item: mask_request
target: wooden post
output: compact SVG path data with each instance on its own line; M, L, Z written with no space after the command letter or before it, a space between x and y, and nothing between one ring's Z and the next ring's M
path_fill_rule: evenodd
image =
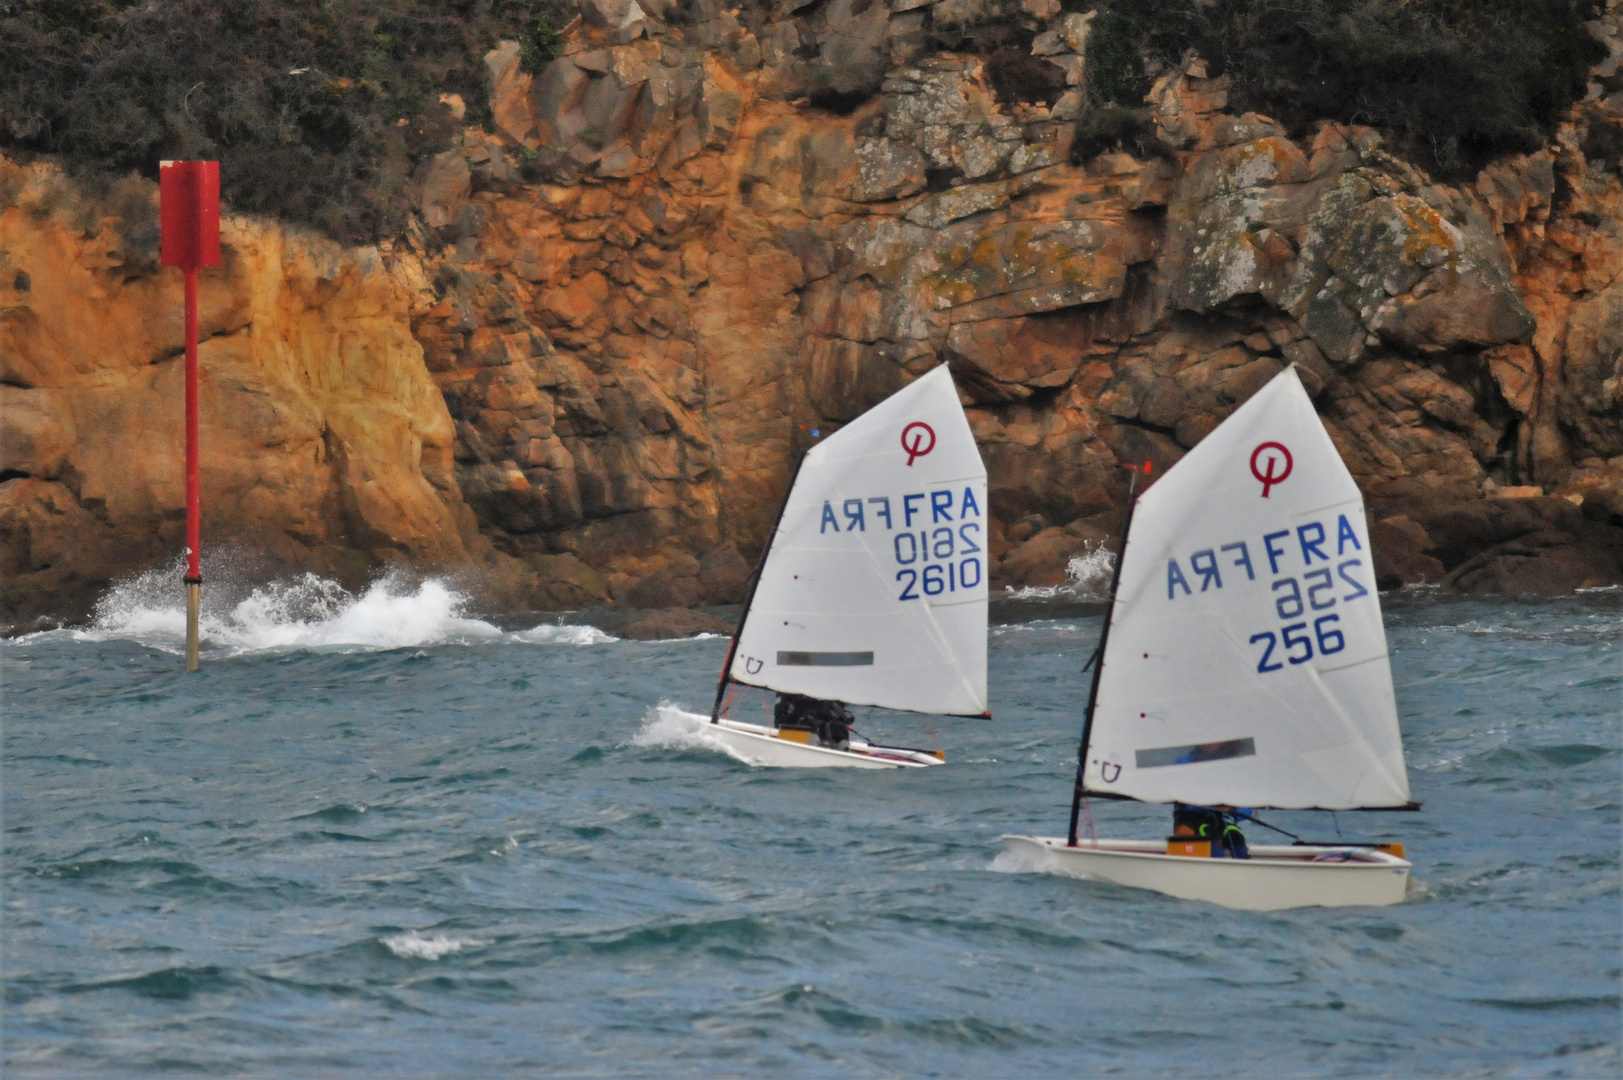
M181 268L184 274L185 400L186 573L187 616L186 671L196 671L198 666L201 570L200 565L200 487L197 274L199 267L220 265L218 162L206 161L160 162L161 230L161 263Z

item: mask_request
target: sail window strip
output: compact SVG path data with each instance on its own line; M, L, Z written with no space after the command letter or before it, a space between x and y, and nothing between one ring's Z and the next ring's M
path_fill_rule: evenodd
M778 651L777 656L777 666L808 667L841 667L874 666L874 655L873 651L862 652L834 652Z
M1164 748L1140 749L1135 752L1136 766L1141 769L1224 760L1256 755L1255 746L1252 737L1225 741Z

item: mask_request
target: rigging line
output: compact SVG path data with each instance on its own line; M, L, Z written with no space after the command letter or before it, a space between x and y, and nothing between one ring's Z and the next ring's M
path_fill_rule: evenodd
M1125 514L1121 538L1113 572L1108 604L1099 644L1096 651L1101 659L1094 669L1079 748L1068 831L1067 847L1077 846L1079 812L1084 790L1084 775L1088 748L1103 668L1102 660L1111 625L1131 523L1136 504L1136 483L1138 472L1137 466L1129 466L1132 472L1129 489L1129 499Z
M768 558L785 514L801 469L808 455L817 443L801 453L794 466L771 529L753 574L751 583L719 677L715 701L712 709L711 724L719 721L723 697L730 679L730 673L740 638L745 625Z
M1289 837L1300 842L1302 838L1296 834L1272 825L1257 818L1247 812L1236 810L1233 815L1238 819L1243 819Z
M944 754L940 741L939 736L936 730L929 720L928 715L920 714L924 725L931 738L936 753L940 754Z

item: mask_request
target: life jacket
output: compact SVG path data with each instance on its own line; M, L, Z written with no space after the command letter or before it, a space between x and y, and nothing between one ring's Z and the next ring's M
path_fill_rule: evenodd
M1211 841L1211 857L1249 858L1248 845L1238 825L1229 821L1224 813L1206 808L1174 804L1173 836L1184 836Z
M1221 841L1224 823L1222 814L1209 809L1175 804L1173 819L1173 833L1177 836L1185 836L1213 841L1214 849Z
M1228 856L1237 859L1249 859L1249 853L1247 841L1236 823L1228 823L1223 826L1222 839L1222 846Z

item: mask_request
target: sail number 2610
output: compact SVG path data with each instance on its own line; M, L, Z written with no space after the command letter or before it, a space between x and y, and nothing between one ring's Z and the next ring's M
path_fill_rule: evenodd
M1306 572L1301 578L1281 577L1272 583L1277 615L1283 620L1298 619L1283 626L1279 632L1265 631L1250 636L1249 643L1263 646L1256 671L1266 673L1308 662L1316 653L1326 656L1341 652L1346 646L1345 636L1339 626L1340 616L1332 611L1318 616L1311 613L1335 608L1338 600L1344 602L1368 595L1368 591L1349 572L1363 563L1356 558L1338 563L1334 578L1329 567ZM1337 590L1351 589L1337 596Z
M983 574L980 543L981 527L978 522L964 522L955 527L947 526L927 530L897 532L893 537L895 561L902 567L895 575L901 588L898 599L907 600L976 588L982 584Z
M825 500L819 520L819 534L863 532L879 532L881 521L885 532L891 532L899 600L907 601L984 587L984 572L981 557L984 540L980 502L985 500L984 488L977 498L975 486L955 486L901 495L843 499L840 514L835 513L834 500ZM931 527L914 529L915 524Z

